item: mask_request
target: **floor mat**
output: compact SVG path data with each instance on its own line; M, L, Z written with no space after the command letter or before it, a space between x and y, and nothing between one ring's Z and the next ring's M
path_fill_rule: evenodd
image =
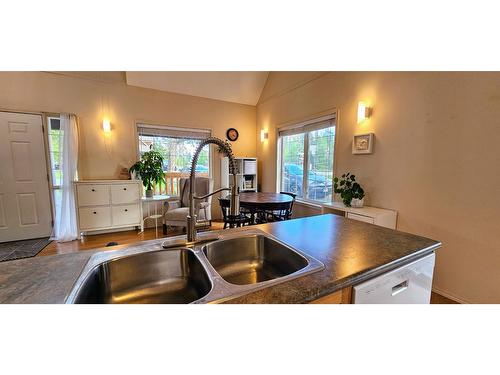
M5 261L33 257L36 255L52 241L48 237L43 238L0 243L0 262Z

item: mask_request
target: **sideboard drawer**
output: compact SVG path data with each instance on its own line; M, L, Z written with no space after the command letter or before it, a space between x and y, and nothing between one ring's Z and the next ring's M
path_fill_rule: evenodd
M93 184L78 184L77 187L77 192L78 204L81 208L83 206L100 205L109 205L109 185Z
M368 223L374 224L374 219L373 217L365 216L349 212L347 214L347 218L351 219Z
M79 209L79 216L80 228L83 230L93 229L97 229L111 226L111 212L110 207L85 207Z
M111 204L121 204L134 203L140 201L139 184L118 184L116 185L111 185Z
M113 226L132 225L137 225L141 222L140 215L140 208L138 204L132 204L134 205L112 206L112 220Z

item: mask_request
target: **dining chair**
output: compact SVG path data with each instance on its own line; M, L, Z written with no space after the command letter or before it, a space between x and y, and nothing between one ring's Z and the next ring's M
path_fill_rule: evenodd
M288 202L274 203L267 208L265 208L261 211L257 213L257 217L256 219L257 223L265 223L272 222L289 220L291 216L291 210L293 203L293 201Z
M224 224L223 229L226 229L229 225L229 228L240 227L246 225L250 225L251 221L251 218L243 213L236 216L229 215L230 203L230 199L225 199L219 198L219 203L221 208L223 219Z
M293 205L295 201L297 195L293 193L281 191L280 194L284 194L292 197L294 199L290 202L284 202L281 204L273 204L272 210L266 210L260 215L259 222L269 222L289 220L291 219L293 209Z
M284 194L292 197L293 199L291 203L290 208L288 214L289 215L287 219L287 220L292 218L291 217L293 212L293 207L295 200L297 196L298 195L290 192L281 191L280 194Z
M290 202L285 202L278 204L274 203L269 209L265 209L257 214L257 223L262 223L280 221L290 220L292 215L293 205L297 194L286 192L280 192L280 194L284 194L292 197L294 199Z

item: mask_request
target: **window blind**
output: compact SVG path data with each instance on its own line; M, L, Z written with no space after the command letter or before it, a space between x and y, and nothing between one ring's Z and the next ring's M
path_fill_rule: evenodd
M295 125L282 128L278 130L279 137L294 135L308 132L323 129L330 127L335 126L336 122L336 118L335 114L334 114L320 118L311 120Z
M138 135L143 136L160 136L172 138L193 139L205 139L211 136L211 130L202 129L176 128L158 125L159 126L155 126L144 124L137 124L137 131Z

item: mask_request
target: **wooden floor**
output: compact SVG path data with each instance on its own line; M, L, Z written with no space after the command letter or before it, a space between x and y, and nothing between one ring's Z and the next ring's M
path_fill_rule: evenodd
M434 292L432 292L431 297L431 304L458 304L458 302L454 301Z
M126 244L130 244L145 240L155 239L155 230L150 228L141 233L134 231L127 231L103 234L97 235L85 236L80 240L63 243L58 243L54 241L44 248L37 256L45 256L49 255L73 253L103 247L110 242L116 242L120 245ZM431 304L455 304L458 303L436 293L432 292L431 299ZM168 237L183 234L182 230L180 229L169 229L168 233ZM212 227L208 230L217 230L222 229L223 222L212 222ZM159 239L164 237L160 227L158 233Z
M42 256L73 253L103 247L110 242L116 242L120 245L136 243L141 241L155 239L155 232L154 228L150 228L141 233L133 230L120 232L100 234L96 235L83 236L81 240L77 240L69 242L59 243L55 241L52 242L41 251L37 256ZM181 228L176 229L168 229L168 237L179 235L183 233ZM212 225L209 230L217 230L222 229L224 223L220 222L212 222ZM161 228L158 228L158 238L164 238Z

